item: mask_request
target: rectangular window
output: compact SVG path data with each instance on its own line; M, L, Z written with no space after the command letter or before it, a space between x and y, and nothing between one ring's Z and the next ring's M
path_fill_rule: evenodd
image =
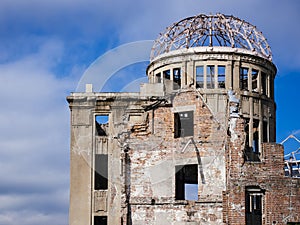
M186 112L182 112L174 113L174 136L175 138L180 137L193 136L194 134L194 126L193 111L184 111Z
M218 66L218 88L225 88L225 75L226 67L224 66Z
M198 200L198 165L196 164L192 164L190 165L186 165L176 166L175 169L175 174L176 172L175 179L175 199L178 200Z
M207 87L208 89L212 89L215 88L214 78L215 72L215 66L211 65L208 65L207 68Z
M252 69L252 91L254 92L258 92L257 88L258 86L257 82L258 80L258 70Z
M155 75L156 77L156 81L157 83L161 83L161 73L159 73Z
M259 154L259 120L255 119L253 121L253 139L252 143L253 151L254 153Z
M246 191L245 207L246 215L246 225L261 225L262 223L262 201L263 193L260 188L256 187L252 188L247 188Z
M269 140L268 135L269 137L268 132L269 134L268 129L268 122L267 121L263 121L263 142L269 142Z
M96 115L95 119L96 131L96 135L101 136L107 136L108 132L109 120L109 116L107 115Z
M270 85L269 94L270 98L274 99L274 77L270 76L269 75L269 79Z
M261 89L262 94L267 95L267 77L266 73L262 72L261 75L261 88L262 90Z
M251 140L249 135L250 131L250 121L247 117L247 119L245 119L245 145L244 156L246 161L260 161L259 154L259 128L258 130L259 124L259 120L255 119L253 121L253 131Z
M167 70L163 71L163 78L166 79L170 80L170 70Z
M196 69L196 88L203 88L204 86L204 71L203 66L197 66Z
M94 172L95 176L94 181L94 189L97 190L107 190L108 188L108 155L104 154L96 154L95 157L95 165Z
M107 225L107 216L94 216L94 225Z
M180 68L174 68L173 71L173 79L174 83L173 88L175 89L179 89L181 86L181 72Z
M244 90L248 90L248 70L250 69L243 67L241 67L240 70L240 89Z

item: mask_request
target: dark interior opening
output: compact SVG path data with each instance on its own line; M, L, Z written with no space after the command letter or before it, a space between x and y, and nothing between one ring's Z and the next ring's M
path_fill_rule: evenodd
M240 89L244 90L248 90L248 68L241 67L240 70Z
M178 200L197 200L198 198L198 165L196 164L192 164L190 165L186 165L176 166L175 169L176 174L175 177L175 199Z
M181 72L180 68L174 68L173 71L173 82L174 80L173 89L175 90L180 88L181 86Z
M102 154L96 154L95 157L95 176L94 189L97 190L104 190L108 189L108 155Z
M194 126L193 111L184 111L186 112L182 112L174 113L174 136L175 138L180 137L193 136L194 134Z
M263 193L261 189L257 187L250 187L246 189L245 209L246 215L246 225L261 225L262 223L262 201Z
M94 225L107 225L107 216L94 216Z

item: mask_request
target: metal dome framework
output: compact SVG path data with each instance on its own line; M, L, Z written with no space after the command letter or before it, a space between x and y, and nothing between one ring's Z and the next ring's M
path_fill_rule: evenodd
M217 46L222 47L228 47L245 49L257 54L272 61L272 55L270 47L268 44L266 39L260 31L256 27L249 23L233 16L229 16L221 14L209 15L200 14L196 16L183 19L167 28L166 31L157 38L152 49L150 59L152 60L162 54L175 50L202 46L211 47Z

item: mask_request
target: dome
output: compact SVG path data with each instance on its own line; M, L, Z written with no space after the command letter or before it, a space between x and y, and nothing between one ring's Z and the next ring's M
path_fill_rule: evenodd
M254 54L255 54L272 61L272 56L270 47L268 44L266 39L260 31L256 27L245 21L233 16L223 15L224 14L208 15L201 14L196 16L186 18L166 28L165 32L156 39L152 49L150 59L152 60L160 55L174 50L185 49L196 47L228 47L247 50Z

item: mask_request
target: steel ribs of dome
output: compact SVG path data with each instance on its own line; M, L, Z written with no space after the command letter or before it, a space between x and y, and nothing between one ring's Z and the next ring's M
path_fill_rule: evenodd
M211 47L216 46L238 48L246 49L260 54L267 59L272 60L272 56L270 48L266 40L260 31L258 31L256 27L245 21L232 16L226 16L222 14L212 15L208 16L201 14L197 16L184 19L167 28L164 34L160 34L159 38L155 42L154 46L151 53L151 61L157 56L161 54L180 49L202 46L206 46Z

